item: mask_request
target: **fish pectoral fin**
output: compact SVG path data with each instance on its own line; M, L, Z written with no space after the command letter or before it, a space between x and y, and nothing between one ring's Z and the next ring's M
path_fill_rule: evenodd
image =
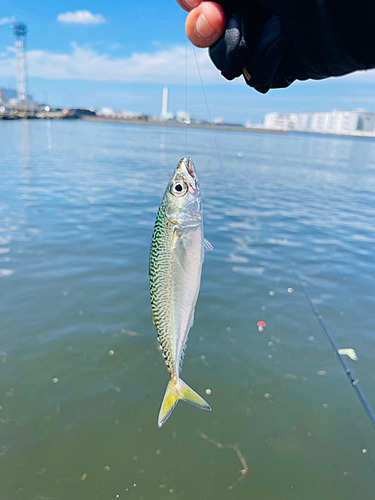
M172 236L172 240L171 245L172 249L175 249L176 246L178 241L181 236L181 233L177 226L173 230Z
M205 251L212 251L214 249L212 244L206 239L204 237L204 247Z
M194 391L185 383L181 379L175 380L171 379L168 384L161 407L158 419L158 426L159 428L164 424L171 414L176 405L180 399L185 401L203 410L211 411L211 408L205 400Z

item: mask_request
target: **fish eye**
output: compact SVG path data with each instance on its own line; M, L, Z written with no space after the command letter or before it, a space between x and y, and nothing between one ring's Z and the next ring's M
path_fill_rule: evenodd
M181 182L180 180L175 182L171 185L170 192L175 196L182 196L187 193L187 188L186 184L182 181Z

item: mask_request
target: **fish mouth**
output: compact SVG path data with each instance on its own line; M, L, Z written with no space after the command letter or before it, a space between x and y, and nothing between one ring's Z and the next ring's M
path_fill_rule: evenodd
M198 182L194 165L192 159L189 157L188 159L184 158L180 161L180 167L184 167L185 172L186 170L186 175L189 186L193 192L196 191L197 187L197 182Z
M186 168L191 177L196 181L197 181L195 169L192 159L189 157L186 164Z

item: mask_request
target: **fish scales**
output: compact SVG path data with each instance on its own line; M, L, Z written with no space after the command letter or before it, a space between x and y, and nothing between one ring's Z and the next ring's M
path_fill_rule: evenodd
M170 289L167 285L171 282L172 272L171 263L172 259L171 254L171 249L173 233L168 226L168 220L165 213L165 201L160 207L157 215L151 247L150 256L150 270L149 268L150 280L151 300L153 319L155 325L157 329L157 334L161 349L169 372L174 372L176 368L173 363L172 353L173 337L173 331L171 330L170 317L171 298Z
M194 311L199 291L204 251L203 247L204 241L200 191L194 166L191 160L182 159L169 182L158 211L151 244L149 270L152 314L160 345L170 376L170 380L162 404L158 420L159 428L163 425L180 399L206 410L210 410L209 405L179 378L179 374L187 338L194 316Z

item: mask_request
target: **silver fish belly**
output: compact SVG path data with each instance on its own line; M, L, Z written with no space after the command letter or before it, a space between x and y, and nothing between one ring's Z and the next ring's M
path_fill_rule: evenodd
M205 410L211 410L210 406L178 377L188 335L194 319L194 312L199 292L204 254L204 242L200 192L194 166L191 160L182 159L169 182L160 206L155 224L150 253L150 266L149 270L152 313L163 355L171 377L162 403L157 426L162 426L170 415L178 401L182 399Z

